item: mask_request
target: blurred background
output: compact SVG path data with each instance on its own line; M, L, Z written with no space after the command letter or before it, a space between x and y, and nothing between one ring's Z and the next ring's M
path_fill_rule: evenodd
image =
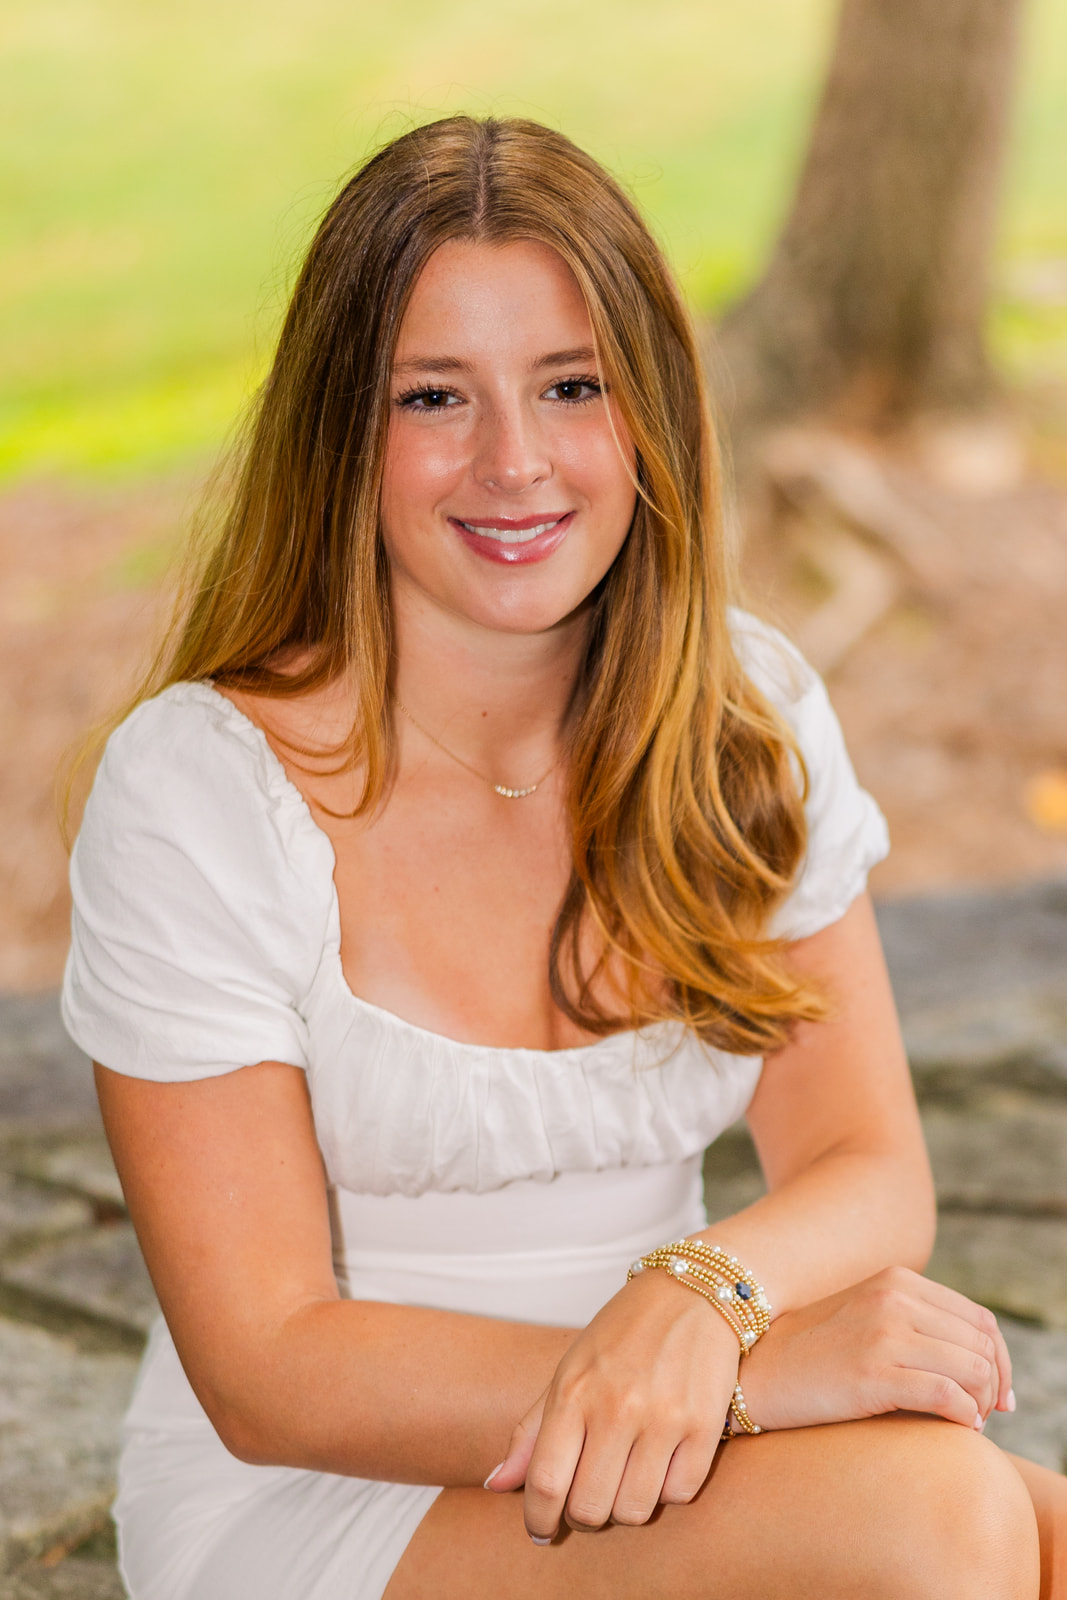
M1053 0L848 0L751 0L743 7L696 0L493 0L352 4L350 0L185 0L7 0L0 18L0 565L2 729L9 758L0 774L0 991L51 988L61 973L68 910L53 784L63 750L123 695L152 635L168 563L206 474L263 371L301 250L342 177L374 146L416 122L459 110L532 115L562 129L604 161L634 192L663 240L702 328L736 471L736 508L751 603L788 627L827 675L861 774L888 812L897 847L875 885L882 892L1053 875L1067 869L1067 257L1067 9Z

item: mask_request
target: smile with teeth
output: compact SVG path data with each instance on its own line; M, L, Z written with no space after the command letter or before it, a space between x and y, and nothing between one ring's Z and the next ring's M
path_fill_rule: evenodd
M529 542L556 527L563 518L557 517L526 528L509 528L493 527L461 522L461 526L469 532L478 536L494 539L501 543L512 544Z

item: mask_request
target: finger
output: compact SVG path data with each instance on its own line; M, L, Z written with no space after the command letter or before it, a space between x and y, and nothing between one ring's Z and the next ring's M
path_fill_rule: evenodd
M546 1396L542 1395L535 1405L521 1420L513 1432L505 1459L492 1471L483 1486L494 1492L503 1493L514 1491L524 1483L530 1460L537 1442L543 1416Z
M995 1404L997 1410L1006 1411L1015 1409L1015 1399L1013 1389L1012 1361L1005 1339L995 1316L990 1312L993 1324L993 1336L996 1349L996 1357L998 1373L998 1392Z
M926 1278L918 1278L917 1283L928 1302L958 1316L963 1320L985 1333L993 1340L998 1375L997 1408L1003 1410L1009 1408L1012 1385L1012 1368L1010 1355L995 1316L990 1310L947 1286Z
M563 1515L568 1526L579 1531L595 1530L603 1527L611 1518L614 1504L628 1467L634 1441L629 1433L587 1432Z
M995 1361L981 1353L967 1349L955 1342L918 1337L906 1351L900 1365L932 1375L950 1379L971 1397L983 1421L987 1418L995 1402L998 1382Z
M620 1478L611 1511L611 1521L630 1526L640 1526L647 1522L658 1504L671 1463L676 1436L646 1433L634 1441Z
M680 1443L674 1452L665 1475L659 1498L662 1504L685 1504L693 1499L706 1480L720 1442L721 1429L711 1433L689 1436Z
M585 1441L585 1420L576 1409L553 1408L544 1418L525 1474L524 1517L527 1531L536 1543L549 1543L556 1535Z
M977 1372L978 1379L984 1378L988 1393L979 1400L985 1416L998 1404L1003 1387L1001 1356L1002 1337L991 1313L989 1329L930 1303L917 1305L914 1329L925 1337L954 1344L982 1360L988 1369L986 1373ZM1010 1388L1010 1361L1008 1375Z
M889 1389L892 1399L889 1410L907 1410L931 1414L968 1427L979 1427L982 1422L981 1414L973 1397L951 1378L935 1373L902 1367L896 1371Z

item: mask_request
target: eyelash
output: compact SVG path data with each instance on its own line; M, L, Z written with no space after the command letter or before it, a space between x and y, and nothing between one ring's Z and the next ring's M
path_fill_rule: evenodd
M444 411L451 408L445 405L417 407L414 402L430 395L461 398L456 390L446 385L430 384L413 387L398 394L393 403L400 408L415 411ZM550 403L568 407L581 406L601 396L603 386L595 376L588 374L569 376L555 381L549 388L556 389L564 386L579 385L593 392L568 400L558 399Z

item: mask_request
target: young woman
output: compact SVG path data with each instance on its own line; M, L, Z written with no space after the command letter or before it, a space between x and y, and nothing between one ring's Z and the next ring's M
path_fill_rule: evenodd
M734 610L714 455L691 328L658 251L624 193L566 139L532 123L453 118L405 135L368 162L328 210L296 289L229 514L153 677L106 749L73 858L74 934L64 996L68 1027L94 1058L107 1130L162 1307L127 1422L116 1516L133 1600L400 1600L499 1597L927 1596L1030 1600L1053 1587L1059 1480L1000 1454L979 1432L992 1409L1012 1407L1008 1355L991 1314L919 1275L934 1234L931 1183L864 880L886 843L878 810L856 784L822 685L775 633ZM744 1111L759 1148L770 1194L708 1231L699 1188L702 1150Z

